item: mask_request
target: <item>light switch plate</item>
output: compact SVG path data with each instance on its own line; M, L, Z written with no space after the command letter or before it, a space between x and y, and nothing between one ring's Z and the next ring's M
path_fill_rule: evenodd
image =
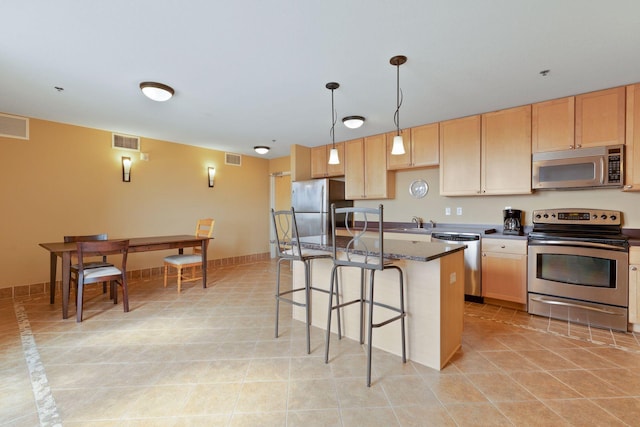
M456 215L462 215L462 207L457 207L456 210Z

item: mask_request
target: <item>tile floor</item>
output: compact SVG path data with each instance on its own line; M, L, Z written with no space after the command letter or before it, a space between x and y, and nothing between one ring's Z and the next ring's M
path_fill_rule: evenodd
M131 311L126 314L97 289L87 295L84 322L77 324L73 315L63 322L59 303L50 306L47 295L0 303L0 425L23 426L55 425L74 426L457 426L500 425L535 426L640 425L640 344L637 334L616 333L530 316L525 313L494 306L466 303L463 347L445 369L439 372L380 351L374 351L372 388L365 387L365 354L358 343L345 339L332 345L332 362L323 362L323 331L313 328L311 355L305 355L304 326L290 319L290 311L283 304L280 339L273 338L275 265L270 261L250 264L220 268L210 273L210 286L203 290L197 282L187 283L179 296L175 286L163 288L161 279L134 281L130 286Z

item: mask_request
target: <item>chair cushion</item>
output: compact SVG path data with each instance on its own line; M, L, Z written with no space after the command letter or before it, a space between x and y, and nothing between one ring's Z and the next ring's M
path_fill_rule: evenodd
M175 255L169 256L164 258L164 262L175 265L184 265L188 264L201 263L202 259L201 255L197 254L185 254L181 255Z
M91 279L99 277L117 275L122 274L121 270L113 266L106 267L102 267L89 269L84 269L84 279Z

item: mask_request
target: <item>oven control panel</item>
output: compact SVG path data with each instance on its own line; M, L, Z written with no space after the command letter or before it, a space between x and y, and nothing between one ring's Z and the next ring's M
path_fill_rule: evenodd
M621 211L590 209L578 209L566 208L564 209L546 209L533 211L533 223L542 224L556 224L611 225L621 225Z

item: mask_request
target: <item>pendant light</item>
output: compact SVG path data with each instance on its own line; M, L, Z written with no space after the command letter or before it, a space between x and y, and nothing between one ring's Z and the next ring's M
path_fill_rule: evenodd
M401 155L405 154L405 150L402 136L400 132L399 117L399 113L400 107L402 103L402 99L401 92L399 84L399 67L406 62L407 58L406 56L398 55L400 56L395 56L390 59L390 64L397 67L397 97L396 110L394 116L394 120L396 127L397 133L393 140L393 144L391 154L394 155Z
M331 96L332 110L331 114L332 116L332 124L330 133L332 137L332 146L329 157L328 164L335 165L340 163L338 152L335 146L335 125L337 117L334 107L334 90L339 88L339 83L335 82L330 82L325 85L327 89L331 90Z

